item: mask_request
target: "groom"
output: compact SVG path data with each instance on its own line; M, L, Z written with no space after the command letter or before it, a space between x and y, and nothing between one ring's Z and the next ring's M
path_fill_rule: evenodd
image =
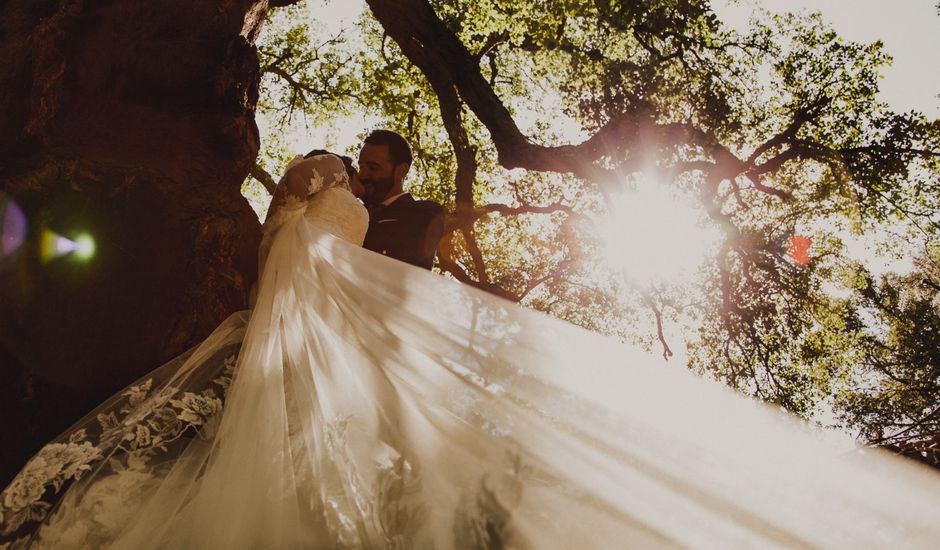
M444 229L445 210L439 203L426 200L415 200L410 194L403 191L403 181L412 164L412 153L408 142L397 133L387 130L375 130L366 138L359 156L359 178L366 190L362 199L369 211L370 221L364 244L365 248L426 269L431 269Z

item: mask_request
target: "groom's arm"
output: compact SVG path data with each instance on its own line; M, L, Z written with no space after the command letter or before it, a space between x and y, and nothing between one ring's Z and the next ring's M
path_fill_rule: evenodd
M432 268L438 250L439 244L443 236L445 224L445 210L441 207L433 216L428 224L424 234L421 253L422 257L422 266L428 269Z
M411 221L406 256L398 259L428 270L432 268L439 244L444 231L446 212L440 205L429 201L423 201L417 205Z

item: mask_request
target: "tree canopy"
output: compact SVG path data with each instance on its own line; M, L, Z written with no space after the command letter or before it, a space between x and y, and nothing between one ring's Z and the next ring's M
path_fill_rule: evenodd
M262 74L260 112L266 130L253 178L270 185L289 152L284 136L299 124L338 129L358 112L408 137L417 153L412 192L441 201L451 212L437 267L447 276L595 330L655 347L668 359L681 344L670 332L686 334L688 367L796 413L856 431L861 438L937 464L940 441L940 247L940 122L917 112L896 113L877 98L880 70L892 61L881 43L863 44L843 40L819 14L763 14L742 33L725 26L704 0L638 0L627 2L568 0L367 0L368 10L344 29L329 28L318 21L319 2L310 0L272 11L258 46ZM652 256L696 256L697 273L689 279L635 277L637 264L658 265ZM680 221L718 236L705 250L665 236ZM642 189L667 189L676 212L645 219ZM882 257L914 257L912 270L893 274L878 266ZM854 242L878 243L880 257L864 258L852 253ZM611 257L632 243L653 243L616 262Z

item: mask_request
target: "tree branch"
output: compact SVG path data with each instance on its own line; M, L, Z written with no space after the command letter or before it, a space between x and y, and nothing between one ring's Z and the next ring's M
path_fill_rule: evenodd
M665 338L663 330L662 312L653 300L651 294L645 291L642 294L644 303L649 307L654 314L657 328L657 336L662 346L663 350L662 356L666 361L674 355Z
M438 265L441 271L452 274L459 281L463 283L480 289L495 295L514 302L520 302L521 296L511 292L495 284L481 282L470 276L467 272L455 259L453 239L455 235L452 233L446 236L442 240L438 255Z
M256 163L253 163L250 172L251 176L262 184L268 192L272 195L274 194L277 184L271 175L264 170L261 166Z
M504 204L492 203L475 209L475 219L491 213L498 213L504 216L509 216L523 214L549 214L559 212L563 212L573 216L574 212L570 206L558 202L547 206L541 206L524 204L517 207L512 207Z
M311 94L318 97L329 97L325 91L317 89L307 84L302 83L298 81L289 73L279 66L275 65L270 65L264 69L264 72L270 73L278 76L285 80L291 89L298 93L302 99L306 99L304 92Z

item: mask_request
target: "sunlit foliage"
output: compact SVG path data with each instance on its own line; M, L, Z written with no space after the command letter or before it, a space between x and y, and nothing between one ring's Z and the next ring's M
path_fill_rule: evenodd
M437 268L447 275L587 327L653 346L664 354L689 344L689 367L810 418L833 417L868 441L897 445L927 440L939 431L938 333L937 249L922 250L940 233L940 123L919 113L895 113L877 99L879 73L891 60L880 43L860 44L841 39L819 15L762 15L743 34L723 26L706 1L587 2L576 0L369 0L370 8L343 29L318 25L319 0L273 11L258 50L264 75L259 113L265 140L258 167L276 174L289 155L286 138L301 126L324 128L345 152L355 154L356 143L371 127L384 126L405 134L418 152L411 191L439 201L452 212ZM710 251L668 243L671 253L700 255L703 263L695 282L639 282L623 276L605 254L599 221L611 211L613 198L647 180L695 200L700 215L722 238ZM881 239L882 253L920 258L911 274L882 273L876 257L851 257L850 244L887 232L897 240ZM614 236L620 240L656 240L666 233L662 225ZM350 132L344 130L355 113L366 113L369 124ZM438 36L439 42L400 42L404 27L413 37ZM671 327L687 334L686 343L665 337ZM450 32L459 42L443 44Z

